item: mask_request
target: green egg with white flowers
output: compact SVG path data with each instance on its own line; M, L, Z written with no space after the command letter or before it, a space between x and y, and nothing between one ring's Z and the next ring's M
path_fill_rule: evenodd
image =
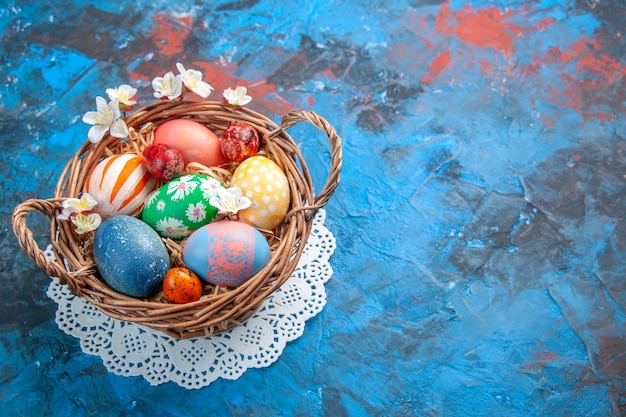
M210 198L217 195L217 190L224 187L220 181L210 176L203 174L187 174L169 181L150 195L145 204L141 216L143 221L153 228L160 236L175 239L183 239L199 228L215 220L218 209L209 203Z

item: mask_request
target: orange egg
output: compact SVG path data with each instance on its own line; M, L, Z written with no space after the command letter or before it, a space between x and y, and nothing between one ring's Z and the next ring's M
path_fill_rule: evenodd
M168 145L180 151L183 156L185 165L191 162L196 162L208 167L225 165L229 162L222 154L217 136L203 124L187 119L174 119L164 123L155 130L154 135L154 143Z
M203 290L203 286L199 277L193 272L190 269L181 267L174 267L168 271L163 282L163 292L165 297L170 303L181 304L187 303L199 300L202 295Z

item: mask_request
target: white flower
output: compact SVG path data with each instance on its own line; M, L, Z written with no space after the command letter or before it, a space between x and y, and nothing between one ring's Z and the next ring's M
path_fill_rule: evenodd
M217 190L218 195L210 198L209 203L218 209L219 214L237 214L238 211L245 209L251 206L252 202L248 197L242 196L242 190L238 187L232 187L227 189L221 188Z
M188 220L194 222L199 222L203 221L206 217L206 206L201 202L194 204L189 204L186 211L186 215Z
M175 99L180 96L181 96L183 83L182 82L182 76L178 75L174 76L175 75L171 72L166 73L164 77L158 77L154 78L152 82L152 86L154 90L154 97L160 99L166 97L171 100Z
M192 181L185 181L180 179L177 181L172 181L168 183L167 194L175 194L170 198L173 200L178 200L185 197L191 193L196 187L199 183Z
M202 73L199 71L191 69L187 70L182 64L178 63L176 65L181 75L183 84L190 90L199 96L203 98L207 98L210 94L213 89L210 85L202 80Z
M184 237L190 234L189 229L185 226L181 220L170 217L165 217L157 222L155 226L156 230L161 234L173 238L179 238Z
M246 87L241 86L237 86L234 90L231 88L226 89L223 93L223 97L228 104L234 108L244 106L252 100L251 96L247 95L247 91Z
M63 208L62 213L57 216L57 220L69 220L71 213L80 213L84 211L88 211L92 209L97 205L97 201L88 193L84 193L80 199L76 198L69 198L65 199L62 203Z
M219 181L211 177L204 178L200 178L200 189L202 192L203 199L207 200L212 197L217 195L217 191L219 188L223 188Z
M116 99L108 103L103 97L97 96L96 101L97 111L90 111L85 114L82 119L85 123L93 125L88 132L88 138L93 144L101 141L108 130L112 136L119 138L124 138L128 136L128 128L125 122L121 117L121 113L119 107L119 103Z
M137 89L130 86L126 84L123 84L116 88L110 88L105 90L108 95L110 100L118 100L118 102L124 106L133 106L137 103L137 99L133 98L137 92Z
M101 223L102 220L100 215L96 213L93 213L86 215L82 213L79 213L74 216L70 217L72 222L76 227L75 231L79 234L83 234L97 229Z
M166 206L166 204L164 200L158 200L156 204L156 209L160 211L161 211L165 210Z

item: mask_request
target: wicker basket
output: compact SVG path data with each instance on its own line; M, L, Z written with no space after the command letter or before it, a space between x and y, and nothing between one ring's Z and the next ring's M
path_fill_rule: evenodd
M265 299L288 279L296 267L312 227L312 219L317 209L325 205L338 185L342 161L341 140L334 129L326 120L312 112L291 112L284 117L280 127L264 116L248 109L233 110L218 102L159 101L135 111L125 118L131 133L127 142L108 136L96 144L86 142L67 164L60 177L52 199L30 199L18 205L13 212L13 228L21 247L41 269L68 286L75 295L83 297L104 313L114 318L140 324L165 333L176 338L187 338L216 334L239 324L254 313ZM219 136L230 123L236 121L245 122L255 127L262 138L261 152L276 162L286 174L291 191L291 208L284 222L271 232L264 232L271 246L271 257L267 266L241 286L233 289L206 286L204 294L199 301L186 304L169 304L161 300L132 298L114 291L100 279L91 252L92 238L81 237L72 232L70 222L56 220L63 199L80 195L88 173L103 158L112 154L128 151L140 152L147 143L142 131L176 118L188 118L205 125ZM330 146L330 167L326 183L320 192L314 196L311 175L298 147L285 130L299 122L307 122L318 128L327 136ZM56 260L52 260L39 248L26 224L26 214L35 211L42 212L50 218L50 238ZM182 265L182 243L163 238L174 265Z

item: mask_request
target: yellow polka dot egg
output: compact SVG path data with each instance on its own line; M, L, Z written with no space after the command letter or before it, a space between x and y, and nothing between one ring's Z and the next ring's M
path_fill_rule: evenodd
M279 166L267 157L257 155L246 159L239 165L233 174L230 185L242 189L242 195L248 197L252 203L249 208L239 211L239 218L263 229L274 229L283 221L289 209L290 201L290 191L288 181L286 176Z

